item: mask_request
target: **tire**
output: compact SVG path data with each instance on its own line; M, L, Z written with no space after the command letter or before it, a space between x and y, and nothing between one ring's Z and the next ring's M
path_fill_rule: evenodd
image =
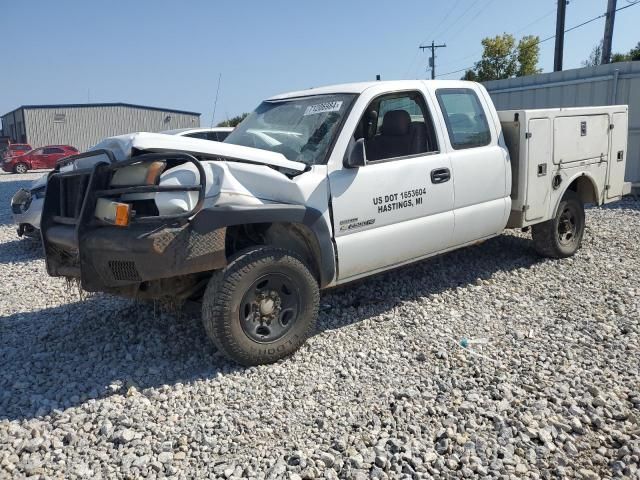
M566 258L574 255L581 245L584 233L585 224L584 205L575 192L567 191L560 203L553 219L532 226L532 236L535 249L540 255L551 258Z
M22 162L18 163L14 166L14 173L18 174L22 174L27 173L28 169L28 165Z
M319 296L318 283L306 265L296 254L283 249L268 247L256 247L245 251L232 260L224 270L215 272L209 282L203 298L202 319L207 335L223 354L237 363L248 366L272 363L294 353L314 331L318 314Z

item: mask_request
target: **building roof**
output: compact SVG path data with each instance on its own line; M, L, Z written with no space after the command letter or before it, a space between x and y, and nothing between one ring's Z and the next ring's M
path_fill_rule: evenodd
M190 115L200 116L202 113L189 111L166 108L155 107L119 102L113 103L93 103L71 104L52 104L30 105L23 105L1 116L5 116L21 109L51 109L74 108L84 108L107 107L126 107L149 110Z

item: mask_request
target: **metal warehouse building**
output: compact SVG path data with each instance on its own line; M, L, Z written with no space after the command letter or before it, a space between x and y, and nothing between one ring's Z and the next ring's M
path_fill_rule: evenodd
M47 145L64 144L73 146L83 151L106 137L141 131L154 132L179 128L200 127L200 113L151 107L122 103L89 103L83 104L49 105L24 105L2 116L2 134L9 137L14 143L28 143L35 148Z
M498 110L564 107L571 107L625 104L629 106L629 141L625 179L633 183L635 189L640 188L640 61L609 64L515 78L485 82L484 83Z

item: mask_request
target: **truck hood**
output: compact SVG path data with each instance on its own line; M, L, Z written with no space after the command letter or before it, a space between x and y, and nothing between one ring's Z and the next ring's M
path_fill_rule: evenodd
M134 151L156 152L169 151L177 151L189 153L195 156L257 164L283 168L297 172L302 172L308 169L307 165L303 163L289 160L280 153L249 147L201 139L156 133L139 132L125 135L111 137L104 140L92 147L91 151L104 149L112 152L118 161L130 158Z

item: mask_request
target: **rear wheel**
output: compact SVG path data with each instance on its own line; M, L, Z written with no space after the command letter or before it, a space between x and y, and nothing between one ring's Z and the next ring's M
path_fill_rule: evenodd
M226 269L213 275L204 294L202 317L206 332L217 348L229 358L243 365L256 365L274 362L295 352L311 334L315 328L319 301L318 285L310 270L298 256L286 250L268 247L255 247L241 254L229 263Z
M22 174L27 173L28 169L28 167L25 163L21 162L19 163L17 163L14 168L14 172L18 174Z
M565 258L573 255L580 247L584 234L585 222L584 207L582 202L574 191L568 191L563 198L556 213L555 217L545 222L532 226L532 237L536 251L541 255L552 258Z

